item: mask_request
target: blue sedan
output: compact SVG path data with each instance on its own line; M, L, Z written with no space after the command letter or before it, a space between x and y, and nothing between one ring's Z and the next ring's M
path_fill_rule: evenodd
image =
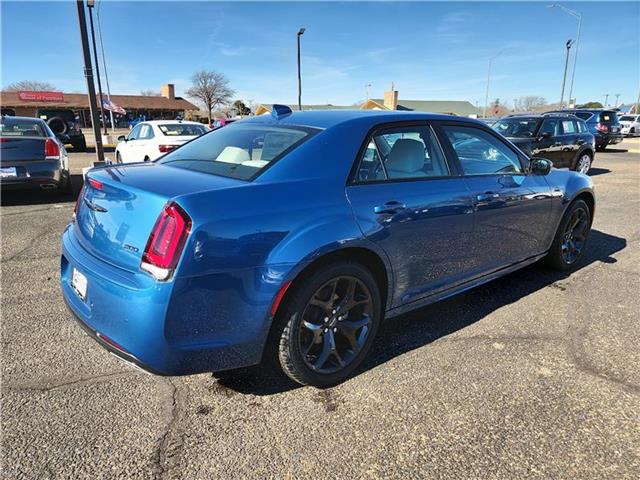
M594 215L595 199L590 178L575 172L552 169L549 160L527 158L519 149L487 126L471 119L431 114L364 111L295 112L276 106L273 115L248 118L200 137L154 161L91 170L79 198L74 215L62 238L61 280L64 299L85 330L112 353L153 373L172 375L232 369L274 359L286 374L301 384L327 386L345 380L364 359L384 318L390 318L469 289L540 260L560 270L572 269L583 253Z

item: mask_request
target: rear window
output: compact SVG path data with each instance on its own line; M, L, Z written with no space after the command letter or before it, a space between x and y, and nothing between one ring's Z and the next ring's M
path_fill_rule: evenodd
M2 117L0 120L0 137L37 137L41 138L47 136L45 129L41 123L35 120L23 119L19 119L12 117Z
M599 113L599 121L600 123L611 124L617 124L618 122L618 118L616 112L610 111L604 111Z
M166 136L198 136L206 133L207 129L203 125L191 124L186 124L176 123L174 124L164 124L158 125L159 130Z
M254 178L271 163L276 161L291 151L318 131L312 128L291 126L281 127L237 123L214 131L194 140L158 159L157 163L190 170L243 180L250 180Z

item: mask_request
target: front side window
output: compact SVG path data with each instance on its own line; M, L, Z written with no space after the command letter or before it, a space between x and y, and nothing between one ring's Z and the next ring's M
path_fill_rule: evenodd
M559 129L560 121L556 118L552 118L550 119L546 119L544 120L540 130L540 135L546 134L552 136L556 136L560 135L560 127Z
M465 175L478 175L512 173L522 173L522 168L517 154L501 141L489 133L479 128L472 127L447 125L442 127L454 150L459 160Z
M251 180L270 164L291 151L316 133L317 129L293 126L272 126L240 122L201 136L160 158L157 163L179 168L243 180Z
M134 140L138 139L142 126L142 124L138 124L140 125L136 125L129 134L128 136L128 140Z
M150 139L154 137L153 129L151 125L145 124L143 124L140 131L138 138L139 139Z
M358 181L365 181L439 177L448 176L449 172L444 156L432 129L426 125L389 128L376 132L364 153L358 173Z

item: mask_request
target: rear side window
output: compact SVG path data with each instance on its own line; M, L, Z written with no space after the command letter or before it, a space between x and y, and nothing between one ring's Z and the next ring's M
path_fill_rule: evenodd
M522 173L522 168L517 154L505 144L489 133L474 127L457 126L445 125L443 129L457 155L465 175L482 175L493 174Z
M358 169L357 178L359 182L404 179L414 179L440 177L448 176L450 172L439 144L431 127L426 125L422 125L387 128L376 132L365 150Z
M317 132L317 129L293 126L270 126L240 122L211 132L192 141L160 158L157 162L179 168L243 180L251 180L270 164L290 152Z
M578 129L578 130L580 133L584 133L588 131L588 128L586 124L583 120L577 120L576 122Z
M579 112L575 113L576 116L586 121L587 121L593 117L593 114L588 112Z
M577 133L577 128L574 121L572 120L562 120L562 122L561 122L563 134L572 134Z

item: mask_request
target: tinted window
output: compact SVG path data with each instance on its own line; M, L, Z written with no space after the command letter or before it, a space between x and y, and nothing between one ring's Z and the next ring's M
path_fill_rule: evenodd
M636 121L636 117L631 115L625 115L619 118L620 121L632 122L634 122Z
M574 114L576 115L576 116L586 121L587 121L594 115L588 112L578 112Z
M41 122L35 120L23 119L19 119L12 117L0 117L0 136L5 137L46 137L47 135L45 128Z
M375 142L372 139L368 144L363 154L357 174L357 181L362 182L372 181L385 179L386 177Z
M491 126L494 130L507 137L525 138L533 136L538 125L539 120L536 118L507 118L499 121Z
M508 173L519 173L523 171L517 154L501 141L489 133L478 128L457 126L444 126L443 128L457 155L465 175L474 175Z
M542 126L540 130L540 134L547 133L552 136L556 136L560 134L560 129L559 127L560 123L559 119L555 118L549 118L544 120Z
M584 133L588 131L588 129L586 123L582 120L577 120L576 123L578 127L578 131L581 133Z
M617 124L618 122L618 118L616 112L610 111L604 111L599 113L599 121L600 123L611 124Z
M280 127L241 122L214 131L202 136L167 154L159 159L158 163L180 168L244 180L248 180L254 177L270 163L289 152L318 131L314 129L294 126Z
M175 123L176 124L164 124L158 125L158 129L166 136L198 136L206 133L207 129L203 125Z
M572 134L577 132L577 128L573 120L562 120L562 122L561 122L563 134Z

